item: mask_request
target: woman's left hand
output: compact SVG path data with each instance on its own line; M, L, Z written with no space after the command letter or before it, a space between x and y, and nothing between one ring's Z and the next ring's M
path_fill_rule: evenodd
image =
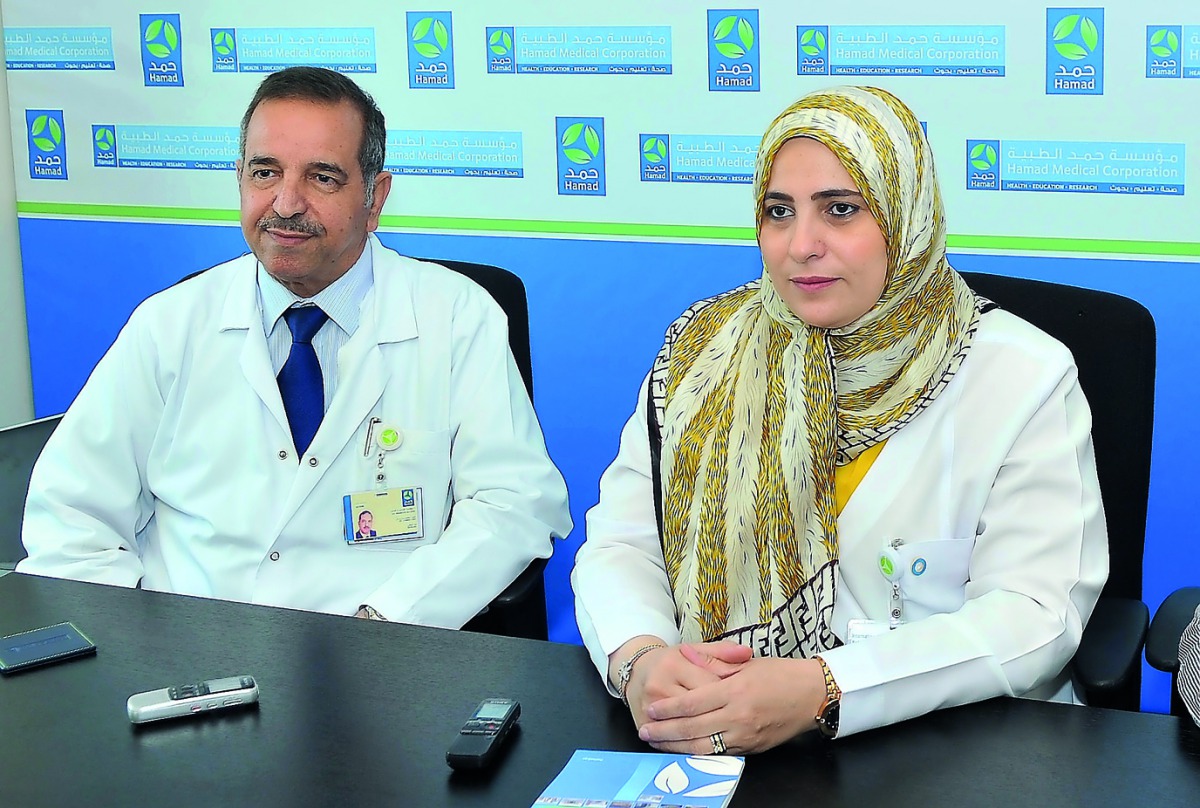
M680 695L658 700L646 709L650 720L641 727L639 736L660 751L707 756L714 753L713 735L719 732L729 755L760 752L778 745L815 726L814 718L825 696L824 677L817 661L802 659L756 658L740 664L736 670L720 680Z

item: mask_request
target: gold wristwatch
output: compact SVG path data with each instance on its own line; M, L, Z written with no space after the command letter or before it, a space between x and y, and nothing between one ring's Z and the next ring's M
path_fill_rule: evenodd
M826 662L819 656L814 657L819 664L823 673L826 690L826 696L815 717L816 727L825 738L833 738L837 736L840 722L840 700L842 694Z

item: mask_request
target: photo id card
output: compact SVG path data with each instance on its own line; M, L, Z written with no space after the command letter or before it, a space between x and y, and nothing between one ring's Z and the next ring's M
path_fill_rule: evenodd
M349 544L362 544L423 539L422 488L410 487L352 493L344 497L345 539Z

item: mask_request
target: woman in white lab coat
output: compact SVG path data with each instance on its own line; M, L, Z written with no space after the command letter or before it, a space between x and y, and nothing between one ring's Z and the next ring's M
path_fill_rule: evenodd
M642 738L660 749L696 754L760 752L811 729L838 737L950 706L1006 694L1075 701L1067 666L1107 575L1107 538L1091 446L1090 417L1069 351L1049 336L974 294L945 259L945 218L930 147L914 114L882 89L846 87L809 94L785 110L770 126L759 149L754 186L763 278L692 306L670 327L602 484L572 576L581 635L611 692L627 701Z

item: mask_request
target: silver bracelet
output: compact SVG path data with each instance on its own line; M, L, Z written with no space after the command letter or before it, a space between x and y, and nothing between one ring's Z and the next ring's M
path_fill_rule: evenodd
M619 667L617 686L619 695L623 703L628 707L627 690L632 674L634 664L644 655L654 650L668 647L662 643L650 643L639 648Z

